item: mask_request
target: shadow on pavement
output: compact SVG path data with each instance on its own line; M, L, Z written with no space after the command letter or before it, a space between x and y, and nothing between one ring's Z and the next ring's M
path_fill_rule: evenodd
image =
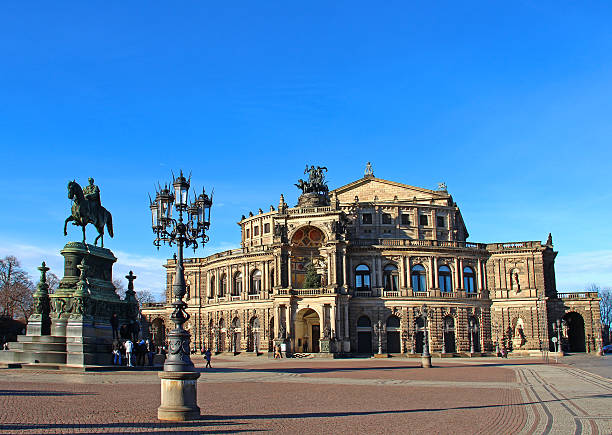
M28 390L0 390L0 396L72 396L93 395L97 395L97 393L76 392L58 391L50 391Z

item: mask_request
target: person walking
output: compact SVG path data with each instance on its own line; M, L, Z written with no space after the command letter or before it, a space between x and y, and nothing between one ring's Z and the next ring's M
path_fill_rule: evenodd
M125 341L125 348L127 360L127 366L132 367L134 367L133 359L133 354L134 346L133 342L129 339Z
M210 349L207 349L204 355L206 360L206 364L205 368L212 368L211 363L211 357L212 355Z

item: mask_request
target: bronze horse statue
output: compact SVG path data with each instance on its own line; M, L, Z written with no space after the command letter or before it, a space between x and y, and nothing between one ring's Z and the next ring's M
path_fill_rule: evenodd
M68 183L68 198L73 200L71 211L72 215L65 219L64 235L67 236L67 223L72 221L74 225L82 227L83 237L83 243L85 243L85 229L87 224L91 224L95 226L99 234L95 240L94 245L97 245L98 239L101 239L101 247L103 247L103 240L104 228L106 225L109 236L113 237L112 216L110 212L96 202L86 198L79 184L74 180Z

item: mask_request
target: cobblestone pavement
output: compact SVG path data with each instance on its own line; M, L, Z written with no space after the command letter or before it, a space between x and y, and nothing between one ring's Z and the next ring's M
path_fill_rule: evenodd
M108 432L171 433L229 433L252 432L309 433L473 433L489 434L493 433L612 434L612 381L567 365L541 364L537 361L485 359L473 360L434 360L436 367L428 370L419 368L419 361L410 359L294 360L273 360L247 357L231 359L213 359L214 370L204 371L198 383L198 402L202 412L201 420L184 423L157 422L156 411L160 398L159 380L156 372L84 373L0 369L0 433L89 433ZM199 368L203 365L199 356L193 359Z

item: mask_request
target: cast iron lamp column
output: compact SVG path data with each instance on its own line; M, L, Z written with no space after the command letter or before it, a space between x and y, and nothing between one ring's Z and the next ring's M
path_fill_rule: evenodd
M422 368L432 368L431 360L431 356L429 348L428 323L428 315L429 313L427 305L423 305L422 310L422 314L424 321L423 346L422 361Z
M472 355L475 353L474 336L475 323L473 318L469 318L469 329L470 349L470 354Z
M379 320L375 326L375 332L377 333L378 339L378 355L382 355L382 337L385 329L383 325L381 320Z
M182 171L178 177L173 179L174 194L167 185L156 193L155 201L149 201L152 215L152 226L155 236L154 245L158 247L163 243L171 244L176 243L177 248L175 276L172 287L173 300L171 304L173 311L170 318L175 325L174 329L168 333L167 339L169 344L168 356L164 364L164 370L158 374L161 379L161 404L158 410L158 419L162 420L181 421L198 419L201 411L197 405L197 380L200 375L195 369L190 357L190 334L183 328L183 324L189 320L190 316L186 311L187 304L182 300L186 293L183 259L183 247L193 246L194 253L198 246L198 238L203 245L208 241L206 232L210 224L210 209L213 201L204 192L196 198L192 204L188 207L188 196L190 181L184 177ZM179 212L178 221L172 218L172 207ZM187 223L183 222L183 212L187 212Z

